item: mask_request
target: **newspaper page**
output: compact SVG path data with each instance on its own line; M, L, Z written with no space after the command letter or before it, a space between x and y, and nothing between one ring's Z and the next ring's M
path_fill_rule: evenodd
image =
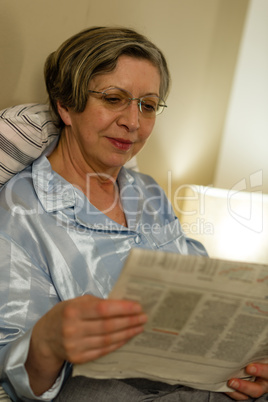
M133 249L130 254L119 278L109 297L115 299L128 299L140 302L149 318L144 331L115 352L88 363L75 366L73 375L82 375L98 378L147 378L173 384L177 383L195 388L221 392L230 390L226 384L227 380L233 377L248 378L243 369L249 362L268 362L268 266L264 265L221 260L198 256L187 256L141 249Z

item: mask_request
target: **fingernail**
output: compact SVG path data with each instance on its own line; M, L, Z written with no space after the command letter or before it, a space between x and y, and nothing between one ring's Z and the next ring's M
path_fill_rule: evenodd
M249 365L247 368L247 372L250 374L255 375L257 373L257 369L256 366L252 365Z
M233 379L231 381L230 380L228 384L231 388L238 389L239 387L239 382L237 380Z

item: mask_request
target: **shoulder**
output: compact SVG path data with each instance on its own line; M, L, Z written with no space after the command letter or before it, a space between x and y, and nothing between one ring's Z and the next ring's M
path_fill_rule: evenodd
M14 176L3 186L0 192L0 218L1 224L0 233L5 236L10 236L10 239L18 239L25 235L26 229L29 224L29 221L33 220L33 213L38 209L37 205L37 201L32 181L31 167L28 168Z
M134 198L139 200L142 204L145 209L150 209L157 211L161 211L163 216L166 216L166 214L171 214L173 220L174 213L171 205L167 197L165 192L159 184L149 175L133 171L126 170L130 178L127 182L127 186L132 186L132 193ZM131 195L130 191L127 195Z
M157 188L162 191L162 189L159 185L155 180L154 178L149 175L142 173L129 169L124 169L127 173L129 176L133 178L133 183L138 184L145 187L151 186L155 186Z
M165 193L161 186L156 182L154 178L149 175L143 173L135 172L132 171L128 173L132 176L133 180L133 185L139 193L144 195L144 198L159 197L161 197L162 200L167 198Z
M25 200L28 199L32 199L32 194L34 190L33 188L32 171L32 166L30 166L11 178L0 190L0 205L6 203L10 206L11 201L17 199Z

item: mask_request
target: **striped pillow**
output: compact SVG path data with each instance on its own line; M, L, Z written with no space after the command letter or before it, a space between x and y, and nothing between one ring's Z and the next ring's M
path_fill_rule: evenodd
M14 175L29 165L42 154L42 153L59 133L59 129L54 124L47 105L35 104L27 104L13 107L0 111L0 187Z
M55 125L51 116L48 105L38 104L26 104L5 109L0 112L0 187L14 175L29 165L43 153L51 142L59 135L59 130ZM136 158L132 158L125 166L138 171L137 166Z

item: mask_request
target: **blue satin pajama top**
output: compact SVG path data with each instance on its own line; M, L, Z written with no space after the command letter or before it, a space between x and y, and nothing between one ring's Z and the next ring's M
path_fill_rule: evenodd
M55 397L61 384L64 374L63 373L51 389L38 398L32 393L24 366L27 355L32 328L36 321L58 302L88 293L103 298L107 297L119 275L130 249L134 247L139 247L185 254L196 254L207 255L204 247L196 241L186 238L174 213L163 191L152 178L146 175L122 168L118 177L121 201L128 224L127 228L114 222L92 205L81 191L73 186L52 170L51 166L46 157L42 156L29 167L11 179L0 192L0 378L3 386L14 398L14 389L17 396L23 400L38 400L49 401Z

